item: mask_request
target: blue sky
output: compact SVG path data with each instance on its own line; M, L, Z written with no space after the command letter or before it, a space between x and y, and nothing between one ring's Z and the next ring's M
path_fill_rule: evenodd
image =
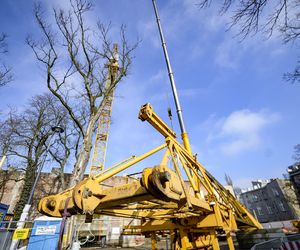
M158 6L182 106L186 126L189 134L193 152L198 154L198 159L219 181L224 182L224 173L230 175L236 185L243 187L249 186L251 180L281 177L287 166L293 163L291 157L294 145L300 142L300 119L299 114L300 100L299 96L300 84L292 85L282 80L283 73L293 69L296 62L298 49L296 45L283 45L278 34L267 40L261 35L249 37L241 43L235 36L236 30L225 32L229 19L228 15L220 17L214 7L208 10L197 10L194 0L174 0L166 1L158 0ZM178 126L162 50L152 7L151 0L114 0L108 1L100 0L95 2L94 12L86 19L91 26L99 19L106 23L111 21L114 34L120 24L126 24L129 38L133 43L137 38L142 40L136 52L130 75L122 82L117 91L113 109L113 115L107 155L107 165L113 164L133 154L141 154L163 142L163 138L147 124L143 124L137 118L139 107L146 102L150 102L158 114L169 124L167 109L170 103L173 113L173 127L179 135ZM1 0L0 5L0 31L8 34L9 52L3 59L14 68L15 80L5 87L0 88L0 108L4 114L8 106L22 108L31 96L46 91L44 73L36 62L31 50L25 44L26 34L39 35L32 13L33 1L10 0ZM43 1L47 11L60 4L66 5L67 1L49 1ZM154 159L140 165L140 167L148 167L156 163Z

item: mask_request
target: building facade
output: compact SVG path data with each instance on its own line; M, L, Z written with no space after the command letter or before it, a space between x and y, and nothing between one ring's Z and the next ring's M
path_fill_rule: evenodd
M71 232L74 233L76 228L76 233L79 239L86 240L86 245L94 246L95 243L98 247L107 243L111 245L121 245L127 247L140 245L144 243L144 237L139 236L129 237L123 237L122 234L123 227L127 225L138 225L140 220L134 220L130 218L103 216L95 215L93 219L92 223L85 223L85 215L76 215L69 218L69 226L74 222L78 226L68 227ZM7 221L13 217L15 207L19 199L24 183L23 179L24 175L24 172L13 168L6 170L0 170L0 204L6 208L5 212L8 214L7 219L2 219ZM32 207L31 205L29 220L33 220L38 217L43 216L37 210L37 205L40 199L46 196L58 193L62 191L61 183L57 173L59 172L55 168L50 172L42 172L39 179L34 193ZM131 177L125 176L114 176L102 182L102 188L104 189L110 187L127 184L135 180ZM68 185L72 174L65 172L64 177L65 184ZM87 237L92 235L94 238L93 242L88 241ZM69 242L72 241L73 234L70 234Z
M0 170L0 203L2 203L9 206L8 211L9 214L13 214L16 205L20 197L21 192L24 184L23 177L24 179L24 172L14 168L10 168L7 170ZM32 205L30 215L30 219L33 219L40 215L37 210L37 205L41 198L51 195L56 194L63 191L57 169L53 168L51 172L42 172L39 179L34 193ZM103 188L104 189L108 187L114 187L112 186L127 184L135 180L127 176L114 176L102 182ZM71 173L64 173L64 181L67 187L71 178ZM83 176L87 178L87 175Z
M289 220L300 219L300 210L298 197L294 187L290 180L285 180L277 179L273 179L268 182L263 183L258 181L253 182L253 189L240 194L240 200L257 219L262 223L270 222L275 221L282 221Z
M300 163L297 163L292 165L287 168L287 171L289 175L290 180L294 186L297 191L298 191L298 195L300 195Z

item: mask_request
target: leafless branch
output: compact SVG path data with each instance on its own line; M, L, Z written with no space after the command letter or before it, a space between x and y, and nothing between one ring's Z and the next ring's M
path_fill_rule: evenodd
M105 26L99 22L97 32L87 26L86 19L86 15L91 11L93 6L89 1L83 0L70 0L71 6L70 10L60 9L53 9L53 13L55 21L52 25L48 24L44 13L40 5L36 5L34 12L41 34L41 38L37 41L29 37L26 42L31 48L38 61L44 66L46 73L46 80L48 88L51 92L59 101L68 113L76 127L76 133L80 132L76 138L74 151L77 158L75 175L84 173L92 146L92 134L101 109L107 99L118 84L128 73L132 60L132 54L137 45L130 46L126 39L125 32L125 27L121 27L120 45L121 50L119 64L119 70L115 78L109 82L110 77L109 72L108 65L112 60L116 60L114 56L113 46L110 37L110 25ZM98 31L99 38L95 39L95 35ZM63 158L56 157L58 161Z
M10 66L9 68L5 63L2 62L0 66L0 86L4 86L5 85L13 80L12 70ZM0 55L2 54L6 54L8 51L8 47L6 42L7 38L7 35L3 33L1 34L0 35Z
M1 34L0 35L0 54L6 53L8 52L7 47L6 38L7 40L7 35L3 33Z
M292 72L285 73L284 75L284 79L289 82L294 83L298 82L299 84L300 82L300 63L298 60L298 63L295 68Z
M299 43L300 31L300 24L299 20L300 14L299 8L300 4L298 0L278 0L274 1L268 0L240 0L236 1L230 0L222 0L221 14L231 11L232 15L231 17L230 28L234 26L238 27L239 30L237 34L243 40L250 35L254 35L258 32L263 32L269 38L275 33L281 35L284 43ZM285 74L284 79L293 82L300 82L299 67L297 64L294 71ZM198 4L197 3L198 8L207 8L212 4L213 0L200 0Z

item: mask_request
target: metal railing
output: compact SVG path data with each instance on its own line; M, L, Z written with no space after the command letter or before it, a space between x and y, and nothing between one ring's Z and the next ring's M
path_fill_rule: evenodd
M252 250L258 250L267 249L271 250L280 249L285 243L292 242L299 242L300 240L300 234L294 234L290 235L287 235L283 237L280 237L266 241L259 243L255 244L251 249Z
M1 221L0 224L0 249L9 249L12 239L14 232L17 228L17 225L18 221L15 221L11 220L9 221ZM31 232L33 221L21 221L25 223L25 227L23 228L29 228ZM20 246L23 246L27 244L28 239L20 241Z

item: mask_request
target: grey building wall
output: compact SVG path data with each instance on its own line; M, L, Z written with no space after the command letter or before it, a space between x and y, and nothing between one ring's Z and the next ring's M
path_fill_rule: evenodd
M289 177L294 186L298 192L298 195L300 195L300 163L295 163L297 164L292 165L287 168L287 171L289 175Z
M283 180L275 179L270 182L264 186L247 192L242 193L240 196L241 202L247 207L250 212L255 215L260 222L264 223L266 222L299 219L300 215L299 203L293 186L289 180Z

